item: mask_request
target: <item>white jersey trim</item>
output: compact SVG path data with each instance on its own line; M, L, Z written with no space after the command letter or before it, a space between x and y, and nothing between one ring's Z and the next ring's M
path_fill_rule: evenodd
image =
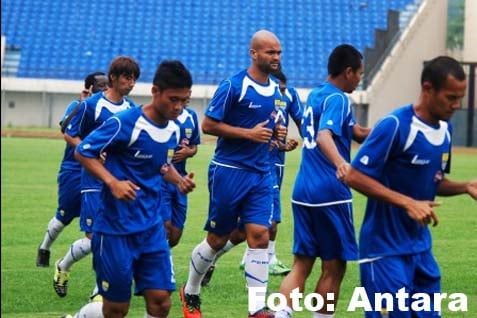
M346 203L352 203L352 199L348 199L339 201L335 201L322 203L308 203L294 200L293 198L291 201L291 202L296 204L311 207L317 207L328 206Z

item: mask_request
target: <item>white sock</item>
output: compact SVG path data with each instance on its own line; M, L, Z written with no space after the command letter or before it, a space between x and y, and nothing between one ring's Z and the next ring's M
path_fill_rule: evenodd
M285 308L275 313L275 318L291 318L293 314L293 311L290 307L286 306Z
M204 239L200 244L196 246L192 252L189 268L189 274L187 282L184 289L185 293L195 295L200 295L201 282L206 273L208 269L213 263L214 259L217 252L211 248L206 239Z
M44 238L39 248L41 249L50 250L50 248L53 243L62 231L64 229L65 225L55 217L53 217L49 222L47 228Z
M268 246L268 250L269 264L275 264L277 261L275 250L275 247L276 241L274 241L270 240Z
M246 248L242 257L241 264L245 264L247 255L249 252L249 248L248 243L246 247Z
M334 314L325 314L314 312L314 314L313 318L334 318Z
M230 240L228 240L223 248L216 252L215 258L212 265L215 265L220 257L223 255L235 246Z
M70 249L67 253L59 263L58 265L61 270L68 271L74 263L80 260L88 255L91 251L91 240L85 237L76 241L71 245Z
M266 290L268 283L268 256L267 249L255 249L249 248L248 251L245 262L245 275L247 287L264 287ZM265 297L260 297L260 301L256 301L256 308L252 308L251 314L265 307Z

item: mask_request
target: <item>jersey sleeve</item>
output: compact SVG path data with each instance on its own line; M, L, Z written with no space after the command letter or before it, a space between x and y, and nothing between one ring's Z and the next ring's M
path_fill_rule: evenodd
M190 144L197 145L201 143L199 126L199 122L198 117L196 111L192 112L192 118L194 122L194 127L190 141Z
M354 168L367 175L376 179L381 175L384 167L387 160L392 154L393 149L400 149L397 147L399 136L398 132L399 124L398 119L392 115L384 118L378 122L364 142L360 147L356 155L351 164Z
M81 137L81 127L83 123L87 109L87 105L86 101L82 101L78 107L79 107L77 112L73 117L70 122L67 126L65 130L65 133L72 137Z
M347 115L348 111L348 102L344 95L340 94L334 94L326 98L324 102L320 119L319 126L318 130L322 130L327 129L331 130L334 135L340 136L342 135L343 123Z
M117 144L121 142L122 135L120 133L121 124L119 118L113 116L105 121L101 126L94 130L77 146L76 150L82 155L86 157L93 158L99 158L100 154L108 150L108 147Z
M233 88L232 84L230 80L225 80L221 82L207 108L205 114L206 116L219 121L223 120L227 111L234 102L233 92Z

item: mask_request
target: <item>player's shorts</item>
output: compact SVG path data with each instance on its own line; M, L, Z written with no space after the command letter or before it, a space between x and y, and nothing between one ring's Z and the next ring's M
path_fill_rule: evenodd
M57 178L58 186L58 207L56 213L56 218L65 225L70 224L73 219L80 216L81 206L81 170L64 170L59 173Z
M135 295L141 295L145 289L154 289L172 291L176 289L172 260L163 224L160 223L143 232L127 235L109 235L98 232L94 232L92 240L93 264L96 274L96 281L100 294L111 302L128 302L131 297L131 288L134 279Z
M187 195L180 192L177 186L165 181L164 180L161 188L161 192L160 213L163 221L171 221L172 225L177 228L183 230L186 219L187 208L188 204Z
M81 205L80 224L80 228L82 232L89 233L93 233L93 221L98 212L102 208L101 192L100 190L86 191L81 192Z
M241 224L256 224L270 227L272 215L272 181L270 172L264 173L260 173L247 170L228 167L212 163L209 167L208 176L209 198L209 214L204 229L209 232L222 236L230 234L237 226L237 221L239 217Z
M405 307L411 308L412 295L418 293L425 293L430 295L430 308L434 308L433 294L441 292L441 277L438 265L431 252L428 251L411 255L387 256L369 261L361 260L360 265L361 284L365 288L372 308L376 310L375 299L375 293L388 293L395 295L400 289L405 288L405 292L410 294L405 300ZM389 317L396 318L424 318L441 317L440 313L436 311L432 312L426 311L400 311L397 298L393 296L393 311L389 313ZM379 310L375 311L365 311L365 317L370 318L380 318L381 314ZM384 301L382 306L385 307Z
M272 221L277 223L281 223L281 199L280 192L281 186L283 179L284 166L275 164L272 167L272 174L273 196L273 210Z
M311 257L319 257L323 260L330 260L334 259L347 260L357 260L358 256L358 251L353 223L353 216L351 203L345 203L327 206L313 207L306 206L293 203L292 206L294 221L294 235L293 254Z

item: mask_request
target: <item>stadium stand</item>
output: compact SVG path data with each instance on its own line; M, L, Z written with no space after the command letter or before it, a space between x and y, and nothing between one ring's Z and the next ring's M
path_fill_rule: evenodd
M281 0L270 2L255 0L239 2L232 0L217 1L205 0L200 1L148 0L67 1L53 0L46 2L34 0L2 0L1 30L6 39L6 59L12 56L18 63L3 72L3 76L80 80L92 69L107 69L107 64L115 55L130 55L138 60L142 69L141 82L150 82L157 63L166 58L179 58L191 69L195 83L214 85L224 78L236 72L248 64L247 45L251 34L261 28L270 29L281 38L283 49L283 63L288 75L296 87L309 88L314 86L326 77L326 59L333 47L341 43L351 43L362 52L375 46L375 31L388 28L387 11L406 12L400 22L402 28L418 5L419 0L349 0L293 1Z

